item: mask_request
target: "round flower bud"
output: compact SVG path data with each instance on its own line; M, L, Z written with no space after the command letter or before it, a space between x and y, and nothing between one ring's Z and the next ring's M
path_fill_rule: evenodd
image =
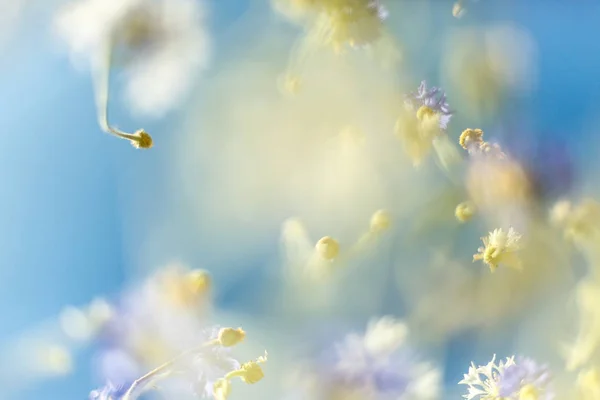
M473 203L468 201L466 202L461 203L456 207L455 212L455 216L459 221L463 223L468 221L472 218L475 213L475 207Z
M244 340L246 335L245 331L241 328L234 329L232 328L223 328L219 331L218 338L219 342L222 346L227 347L231 347L236 345Z
M138 130L133 135L137 137L137 138L131 141L132 145L136 148L140 149L148 149L153 147L153 142L152 138L147 132L142 129Z
M318 241L316 245L316 250L320 256L327 260L332 260L336 258L339 254L340 248L338 242L334 239L328 236L325 236Z
M370 222L370 228L372 232L381 232L386 230L390 228L391 224L391 217L389 213L385 210L377 210L372 216Z
M208 292L211 286L211 281L210 274L204 270L197 269L189 272L186 277L187 283L189 288L192 293L197 294L203 294Z
M554 225L561 225L565 224L571 215L572 210L572 206L570 201L566 200L561 200L554 204L554 205L550 211L550 222Z
M255 361L251 361L246 363L241 366L241 372L240 377L242 381L248 384L254 384L260 381L264 377L264 373L262 369L259 364Z
M464 130L461 134L459 138L459 143L463 148L467 150L471 145L480 146L483 142L483 138L484 132L480 129L469 129Z

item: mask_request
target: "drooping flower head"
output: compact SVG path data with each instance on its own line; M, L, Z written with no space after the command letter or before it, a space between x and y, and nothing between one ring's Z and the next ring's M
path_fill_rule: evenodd
M540 366L534 361L528 358L520 358L515 362L514 357L510 357L496 364L496 355L486 366L476 366L473 362L468 372L458 384L468 385L468 394L462 396L468 400L474 399L485 400L550 400L555 397L550 387L550 375L546 366Z
M384 317L369 324L364 335L351 334L335 346L333 369L327 374L331 376L332 381L347 389L348 393L361 394L370 398L378 396L392 396L396 399L434 399L438 397L440 372L428 363L422 361L406 346L407 328L403 323L390 317Z

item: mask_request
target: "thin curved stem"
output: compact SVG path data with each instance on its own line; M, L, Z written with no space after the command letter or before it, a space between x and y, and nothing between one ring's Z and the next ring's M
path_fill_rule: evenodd
M204 343L201 346L185 351L172 359L159 366L133 382L125 394L122 398L122 400L134 400L137 398L133 395L137 390L141 390L159 374L168 372L169 368L182 359L198 351L207 347L218 345L221 344L217 338Z
M100 60L94 67L95 71L93 72L95 84L94 90L96 97L97 112L98 122L102 130L108 133L123 139L132 140L138 140L137 136L123 131L110 125L108 113L108 109L110 90L110 74L112 66L113 44L110 39L104 43Z

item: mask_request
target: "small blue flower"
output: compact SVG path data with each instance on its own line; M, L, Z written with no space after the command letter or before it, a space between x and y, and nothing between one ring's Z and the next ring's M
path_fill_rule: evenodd
M424 79L419 86L416 93L412 92L406 96L406 103L412 108L416 110L420 109L423 106L428 108L440 115L440 128L445 130L454 112L451 112L444 93L441 88L435 87L428 89L426 81Z
M530 358L520 357L515 364L509 366L499 374L498 381L499 395L504 398L511 399L518 399L521 391L525 388L529 388L537 393L539 400L553 400L554 394L549 387L551 380L551 376L548 369L545 365L540 365Z

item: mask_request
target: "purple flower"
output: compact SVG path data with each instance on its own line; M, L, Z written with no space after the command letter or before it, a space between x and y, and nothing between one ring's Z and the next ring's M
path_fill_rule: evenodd
M530 387L536 391L539 400L553 400L554 394L549 388L551 377L547 367L544 365L538 365L533 359L521 357L516 363L509 366L500 373L498 380L499 395L504 398L513 399L518 399L520 391L525 387Z
M440 372L429 364L421 361L405 344L406 329L403 323L388 317L372 322L364 335L351 334L335 346L333 357L328 364L327 371L323 375L328 376L335 384L372 397L385 398L420 400L436 398L439 386Z
M440 126L442 129L446 129L451 117L453 113L450 109L446 99L446 96L442 89L437 87L432 87L428 89L426 81L424 80L420 84L416 93L412 92L406 96L406 101L410 106L416 110L423 106L427 107L440 115Z

